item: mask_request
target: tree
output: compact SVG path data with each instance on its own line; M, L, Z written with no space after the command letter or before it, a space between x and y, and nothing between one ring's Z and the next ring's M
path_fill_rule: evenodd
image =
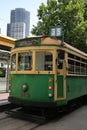
M32 33L35 34L42 35L40 34L47 35L49 34L49 27L51 26L55 26L57 24L58 18L59 20L58 14L57 14L59 9L58 8L58 2L55 0L47 0L47 4L46 6L43 2L39 7L38 12L38 16L37 14L39 21L37 24L37 26L33 26Z
M33 26L32 32L33 34L42 35L49 35L49 28L52 26L57 26L58 24L58 20L61 20L63 24L64 37L64 41L74 46L83 51L87 52L87 7L87 3L85 3L85 0L53 0L47 0L47 5L46 5L43 3L39 6L38 13L37 17L38 15L39 20L37 24L37 26Z

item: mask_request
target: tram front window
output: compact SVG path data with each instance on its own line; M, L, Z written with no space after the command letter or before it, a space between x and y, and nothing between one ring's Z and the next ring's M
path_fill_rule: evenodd
M48 52L36 52L36 70L43 71L50 71L48 70L52 71L53 67L52 65L53 59L52 53Z
M18 69L19 71L26 70L32 70L32 53L30 52L26 52L24 53L19 53L18 56Z

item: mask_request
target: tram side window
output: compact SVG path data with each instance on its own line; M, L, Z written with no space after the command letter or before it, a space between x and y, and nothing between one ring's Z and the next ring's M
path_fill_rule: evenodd
M68 72L72 74L73 72L74 74L74 61L72 60L68 60Z
M18 69L19 71L26 70L32 70L32 53L31 52L27 52L25 53L19 53L18 58Z
M81 74L84 75L85 75L85 64L81 63Z
M14 71L16 70L16 54L14 54L13 56L12 54L11 63L11 70Z
M75 72L76 74L80 74L80 63L79 62L75 62Z
M68 72L69 74L73 74L86 75L87 73L87 69L86 60L82 58L72 54L68 54Z
M63 69L63 65L64 55L64 51L63 50L59 50L58 53L58 69Z

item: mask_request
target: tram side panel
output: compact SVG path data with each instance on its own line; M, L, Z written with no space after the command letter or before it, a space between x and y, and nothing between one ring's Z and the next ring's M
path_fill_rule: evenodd
M83 96L87 95L87 77L85 76L67 76L66 79L67 93L67 101L77 98Z

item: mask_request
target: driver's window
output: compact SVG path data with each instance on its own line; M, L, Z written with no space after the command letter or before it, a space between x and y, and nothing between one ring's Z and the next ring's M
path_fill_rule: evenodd
M63 50L59 50L58 53L58 69L63 69L63 65L64 57L64 51Z

